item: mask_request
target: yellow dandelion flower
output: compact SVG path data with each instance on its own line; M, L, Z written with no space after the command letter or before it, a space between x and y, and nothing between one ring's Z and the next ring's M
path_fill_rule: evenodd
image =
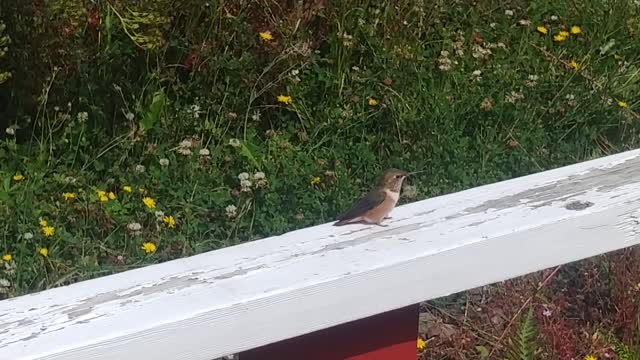
M11 178L15 181L18 182L24 180L25 178L22 174L18 172L19 173L17 173Z
M636 285L636 287L639 291L640 289L640 283L639 281Z
M378 103L378 101L377 100L373 98L369 98L368 101L368 105L372 106L376 106Z
M267 31L268 32L260 32L259 35L261 39L262 40L266 42L273 40L273 36L271 33Z
M154 209L156 206L156 202L153 198L149 197L144 197L143 199L143 203L150 209Z
M315 185L320 183L321 181L320 177L313 177L310 181L311 185Z
M594 355L590 354L585 356L584 360L598 360L598 358Z
M123 186L123 191L130 193L132 192L132 187L130 186Z
M43 257L47 257L49 252L47 248L42 248L38 250L39 254L43 256Z
M290 104L292 101L292 97L290 96L280 95L277 97L277 101L281 103L288 104Z
M41 228L43 235L46 237L50 237L54 235L55 233L55 228L51 226L45 226Z
M619 107L624 108L628 108L628 103L624 101L618 101L617 103Z
M64 199L65 200L75 199L76 198L76 194L72 192L66 192L62 194L62 196Z
M6 262L10 262L12 259L12 255L10 254L5 254L4 256L3 254L2 260L4 260Z
M581 27L576 25L573 25L570 30L571 34L578 34L582 33Z
M48 222L44 219L40 217L39 220L39 224L41 227L45 227L48 226Z
M536 29L538 32L544 35L547 35L549 30L548 31L547 27L543 26L538 26Z
M573 60L569 63L569 67L574 70L578 70L580 69L580 65L574 60Z
M116 195L112 192L109 192L108 194L108 198L112 200L115 200L116 199Z
M156 245L153 243L150 242L146 242L142 244L141 249L145 251L145 253L155 253L155 252L157 249Z
M100 196L99 199L101 202L106 202L110 199L105 195L102 196Z
M97 196L99 197L106 196L107 192L106 194L106 191L101 190L97 190Z
M566 31L561 31L556 35L554 36L553 40L556 42L560 42L564 41L569 37L569 33Z
M426 343L422 338L418 337L417 340L417 349L420 351L424 350L426 346Z
M163 222L170 228L175 228L176 223L174 217L169 215L170 216L164 216L163 218Z

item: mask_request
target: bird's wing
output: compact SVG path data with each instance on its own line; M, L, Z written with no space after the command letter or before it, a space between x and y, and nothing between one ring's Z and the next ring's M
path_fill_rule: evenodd
M366 196L356 203L355 203L351 209L344 213L340 215L335 219L339 220L349 220L357 217L382 204L386 197L386 191L376 189L367 194Z

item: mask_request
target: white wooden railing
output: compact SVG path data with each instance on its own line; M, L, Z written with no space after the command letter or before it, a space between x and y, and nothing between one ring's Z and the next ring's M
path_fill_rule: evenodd
M206 360L259 347L439 297L637 244L640 239L640 152L636 150L401 206L393 211L387 227L356 225L337 227L325 224L223 249L16 298L0 301L0 359L105 359Z

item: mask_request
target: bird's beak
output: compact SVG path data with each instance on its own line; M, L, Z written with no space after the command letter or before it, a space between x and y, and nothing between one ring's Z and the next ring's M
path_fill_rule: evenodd
M422 173L429 171L427 170L422 170L420 171L411 172L407 173L406 177L407 176L409 176Z

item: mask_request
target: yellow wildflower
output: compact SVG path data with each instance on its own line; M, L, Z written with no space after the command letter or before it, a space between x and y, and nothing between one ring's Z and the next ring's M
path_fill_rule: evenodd
M369 98L368 101L368 105L372 106L376 106L378 103L378 101L377 100L373 98Z
M143 199L143 203L150 209L154 209L156 206L156 202L153 198L149 197L144 197Z
M575 25L573 26L572 26L570 30L571 32L571 34L578 34L582 33L581 27L576 25Z
M44 236L46 237L50 237L54 235L55 233L55 228L51 226L45 226L41 229L42 231Z
M320 183L321 181L320 177L313 177L310 182L312 184L310 185L315 185Z
M47 248L42 248L38 250L39 254L43 256L43 257L47 257L49 252Z
M22 174L18 172L19 173L17 173L12 177L15 182L16 180L16 182L24 180L25 178Z
M108 194L108 198L112 200L115 200L116 199L116 195L112 192L109 192Z
M580 65L574 60L572 60L569 65L570 68L574 70L578 70L580 69Z
M155 244L150 242L146 242L142 244L141 249L145 251L148 255L148 253L153 253L155 252L157 248Z
M163 219L164 223L170 228L175 228L176 223L174 217L170 215L168 216L164 216Z
M594 355L590 354L585 356L584 360L598 360L598 358Z
M426 343L422 338L418 337L417 340L417 348L420 352L421 351L426 347Z
M132 187L130 186L123 186L123 191L130 193L132 192Z
M280 95L277 97L277 101L281 103L288 104L290 104L292 101L292 97L290 96Z
M619 107L624 108L628 108L628 103L624 101L618 101L617 103Z
M553 40L556 42L560 42L564 41L569 37L569 33L566 31L561 31L556 35L554 36Z
M266 42L270 41L273 39L273 35L269 32L268 31L266 32L260 32L259 35L261 39L262 40Z
M536 29L538 32L544 35L547 35L548 33L548 29L544 26L538 26Z
M109 199L108 195L107 197L107 192L102 190L98 190L97 193L98 199L102 202L107 202Z
M5 254L4 256L3 254L2 260L4 260L6 262L10 262L12 259L12 255L10 254Z
M76 194L72 192L66 192L62 194L62 195L65 201L66 200L72 199L76 198Z
M44 219L43 218L39 218L39 224L41 227L45 227L48 226L48 222Z
M636 285L636 287L639 291L640 289L640 283L639 281Z

